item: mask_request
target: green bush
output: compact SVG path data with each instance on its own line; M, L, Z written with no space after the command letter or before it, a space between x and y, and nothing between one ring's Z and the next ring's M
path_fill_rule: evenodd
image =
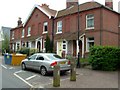
M97 70L112 71L117 70L119 65L120 65L120 48L113 47L103 46L94 46L90 48L89 61L90 65L91 63L92 69Z
M30 55L34 55L32 54L37 53L37 49L33 48L31 48L29 54Z
M22 54L27 54L28 57L30 55L29 51L30 53L30 49L25 47L26 48L20 48L22 49L18 52Z

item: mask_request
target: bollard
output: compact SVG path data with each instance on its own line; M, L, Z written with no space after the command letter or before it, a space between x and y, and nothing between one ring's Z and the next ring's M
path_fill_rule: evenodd
M70 81L76 81L76 63L74 59L72 60L71 61L71 70L70 77Z
M55 87L59 87L60 85L60 67L61 66L57 65L55 67L54 65L53 78L53 86Z

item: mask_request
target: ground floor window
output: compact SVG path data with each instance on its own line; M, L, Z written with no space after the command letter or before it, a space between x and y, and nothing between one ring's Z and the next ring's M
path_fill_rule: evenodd
M94 37L90 37L86 39L86 51L89 52L90 47L94 45Z

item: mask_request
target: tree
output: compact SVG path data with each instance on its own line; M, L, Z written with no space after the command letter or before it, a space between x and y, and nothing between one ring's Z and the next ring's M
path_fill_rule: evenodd
M51 52L52 54L53 50L53 47L52 42L49 37L47 33L46 38L46 44L45 42L46 53Z
M2 52L4 52L5 53L10 51L9 48L9 42L10 44L9 36L7 34L3 36L2 45Z

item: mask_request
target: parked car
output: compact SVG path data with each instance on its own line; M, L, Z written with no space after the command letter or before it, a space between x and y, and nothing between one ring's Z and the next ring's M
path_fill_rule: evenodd
M61 71L65 72L70 70L70 61L66 59L61 58L61 57L56 54L50 53L38 53L34 54L26 59L22 60L21 64L21 68L24 70L27 68L38 70L40 71L41 75L43 75L43 76L47 74L49 72L53 72L54 68L55 65L59 64L60 66L60 71Z

